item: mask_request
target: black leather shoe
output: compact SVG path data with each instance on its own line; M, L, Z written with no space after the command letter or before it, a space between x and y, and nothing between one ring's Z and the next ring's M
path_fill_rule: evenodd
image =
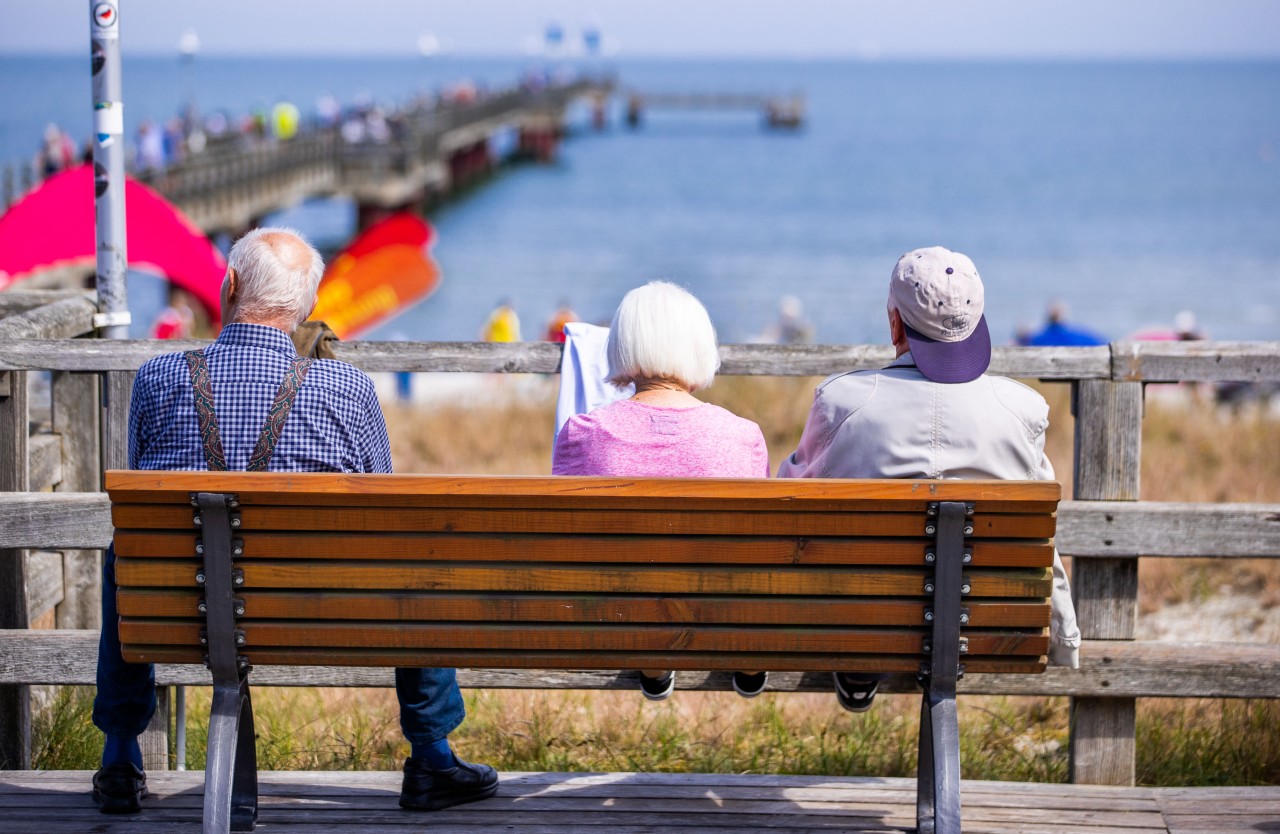
M123 762L105 766L96 772L93 778L93 798L102 813L134 814L141 812L141 800L148 795L145 772L131 763Z
M498 776L496 770L486 765L469 763L457 758L455 767L442 770L434 770L410 756L404 763L402 789L399 802L401 807L416 810L437 810L494 796L498 789Z

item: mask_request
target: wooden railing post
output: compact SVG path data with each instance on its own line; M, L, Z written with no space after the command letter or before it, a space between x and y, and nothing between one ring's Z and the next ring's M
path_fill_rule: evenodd
M133 380L137 373L130 371L112 371L105 374L104 392L103 445L103 469L128 469L128 420ZM157 691L157 709L150 724L140 740L145 768L149 770L168 770L168 748L169 702L167 689L160 687Z
M1074 497L1078 500L1137 501L1139 496L1142 402L1142 383L1082 380L1075 383L1073 402L1075 417ZM1135 784L1135 698L1080 698L1071 700L1070 769L1073 783L1117 785ZM1082 558L1073 560L1073 595L1083 639L1132 640L1135 635L1138 554L1114 558Z
M52 425L61 442L61 479L54 489L58 492L95 492L101 490L101 471L98 374L59 371L52 374ZM56 616L57 627L79 629L101 627L101 568L99 550L69 550L63 552L63 601L58 605Z
M29 429L28 374L25 370L0 373L0 492L26 492L29 486ZM0 685L0 769L29 769L31 754L30 723L30 690L27 685ZM0 629L23 629L28 627L28 611L25 576L25 550L0 550Z

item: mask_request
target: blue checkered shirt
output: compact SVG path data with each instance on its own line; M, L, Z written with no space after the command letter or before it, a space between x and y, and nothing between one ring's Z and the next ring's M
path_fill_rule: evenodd
M269 471L328 471L388 473L392 471L389 443L384 418L370 377L352 366L335 360L315 359L303 382L268 467ZM229 470L245 470L282 378L297 353L289 337L278 328L234 322L224 327L216 341L205 350L221 437ZM129 425L129 467L135 470L206 470L187 361L181 352L157 356L142 365L134 382Z

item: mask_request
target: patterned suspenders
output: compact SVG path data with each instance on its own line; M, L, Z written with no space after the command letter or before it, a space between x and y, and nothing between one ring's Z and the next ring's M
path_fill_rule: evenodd
M279 441L283 427L289 415L299 389L314 359L297 357L293 359L280 384L249 462L247 471L265 471ZM212 471L227 471L227 464L219 431L208 367L203 351L195 350L185 352L194 393L200 436L208 469Z

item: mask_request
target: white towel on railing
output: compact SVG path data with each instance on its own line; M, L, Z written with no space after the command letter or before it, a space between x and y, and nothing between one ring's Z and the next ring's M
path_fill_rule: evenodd
M633 384L620 388L606 381L609 374L606 350L609 329L583 322L569 322L564 327L565 340L560 373L560 384L557 402L555 431L557 435L565 422L575 414L584 413L635 394Z

